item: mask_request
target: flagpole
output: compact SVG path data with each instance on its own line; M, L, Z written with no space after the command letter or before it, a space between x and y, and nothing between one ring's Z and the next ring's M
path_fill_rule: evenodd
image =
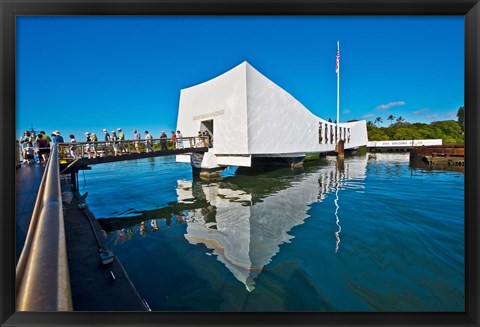
M337 88L337 106L336 133L336 143L338 146L339 132L338 126L339 122L339 111L340 91L340 69L339 50L339 39L337 42Z

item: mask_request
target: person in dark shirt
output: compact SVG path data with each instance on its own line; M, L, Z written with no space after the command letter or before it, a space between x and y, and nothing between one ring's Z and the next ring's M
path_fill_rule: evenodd
M165 132L166 131L162 131L161 133L160 142L161 146L161 150L163 151L167 150L167 146L166 144L167 140L167 136Z
M114 156L120 155L122 155L118 153L118 138L115 131L111 131L111 139L113 142Z
M53 137L52 141L55 143L64 143L64 140L62 136L61 136L59 131L56 131L52 132Z
M42 134L40 133L37 137L37 143L39 158L40 161L46 162L48 158L47 150L49 150L47 141L44 139Z
M85 138L86 136L85 144L85 152L88 156L88 159L91 159L92 155L91 146L91 137L89 132L85 132Z

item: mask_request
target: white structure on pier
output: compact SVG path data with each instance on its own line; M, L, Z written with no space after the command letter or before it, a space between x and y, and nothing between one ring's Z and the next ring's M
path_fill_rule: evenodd
M328 152L335 151L336 144L335 129L336 125L314 115L291 95L267 78L245 61L229 71L213 79L198 85L181 90L177 126L184 136L194 136L200 131L208 130L214 137L214 147L203 157L202 168L210 168L224 165L251 166L253 157L303 157L308 153ZM365 120L339 124L338 139L345 140L345 149L356 148L367 144L367 132ZM189 155L177 155L177 161L190 162Z
M369 141L367 144L367 148L372 149L403 149L407 150L413 147L423 146L427 146L442 145L444 140L440 139L429 139L417 140L411 139L413 140L404 140L382 141Z

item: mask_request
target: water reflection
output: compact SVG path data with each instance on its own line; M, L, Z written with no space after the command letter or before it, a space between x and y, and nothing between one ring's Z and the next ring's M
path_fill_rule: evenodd
M335 201L334 199L335 207L335 211L336 225L337 225L339 229L335 232L336 242L335 249L335 253L337 253L339 248L340 238L341 227L339 223L340 222L338 214L339 208L340 208L338 203L339 197L339 180L338 176L334 179L336 180L335 195ZM343 167L344 160L340 159L339 159L337 164L337 168L341 164ZM336 174L338 173L339 169L336 169Z
M240 174L216 181L208 182L197 180L178 180L176 189L177 201L159 209L144 211L137 216L111 219L98 219L104 229L110 232L113 242L126 242L134 229L142 237L174 225L185 224L184 238L192 245L204 244L228 270L251 292L255 287L255 280L264 268L280 250L282 244L291 242L294 237L290 231L296 226L303 224L306 218L310 217L309 210L312 204L322 202L330 194L335 193L335 212L331 219L339 229L332 234L332 247L335 243L335 253L339 250L341 226L339 216L342 190L347 187L362 190L366 172L367 156L359 158L338 161L334 158L327 158L318 163L305 165L303 169L279 169L274 171Z

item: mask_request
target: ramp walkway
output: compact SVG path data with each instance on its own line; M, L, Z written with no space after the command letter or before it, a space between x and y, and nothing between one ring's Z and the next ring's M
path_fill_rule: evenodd
M59 143L59 164L61 174L66 174L85 169L90 165L115 162L157 157L193 153L203 153L208 152L208 148L203 145L203 141L199 143L198 138L188 137L190 138L184 138L185 142L185 146L180 149L172 149L170 148L163 150L158 149L158 144L155 144L151 151L147 152L142 147L142 152L136 153L134 145L136 141L129 140L122 142L124 152L118 151L119 155L114 156L110 145L106 142L96 142L95 145L97 152L96 158L87 158L86 147L88 143L76 143L76 158L71 155L71 144L63 143Z

